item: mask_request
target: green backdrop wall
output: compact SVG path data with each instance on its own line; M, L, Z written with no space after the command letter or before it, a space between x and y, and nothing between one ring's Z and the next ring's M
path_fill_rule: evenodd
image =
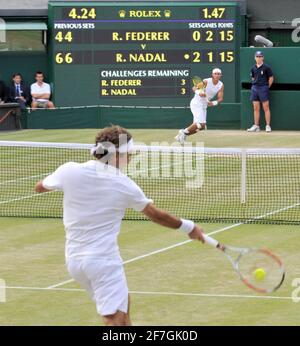
M35 72L39 70L44 72L44 73L47 78L48 70L48 60L46 52L10 52L0 51L0 79L9 85L13 73L21 73L25 82L29 85L35 82Z
M125 127L132 128L181 128L190 124L192 120L192 115L189 109L130 109L108 108L86 108L78 109L43 110L31 111L31 113L23 115L22 120L23 128L29 128L36 129L43 128L47 129L70 128L100 128L112 124L118 124ZM240 104L223 104L218 107L208 108L208 127L211 129L240 129Z

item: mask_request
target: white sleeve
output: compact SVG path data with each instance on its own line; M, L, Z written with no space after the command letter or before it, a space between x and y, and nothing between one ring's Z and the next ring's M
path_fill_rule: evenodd
M200 94L200 90L198 88L196 91L195 89L195 94L199 95Z
M49 84L46 84L45 91L47 93L51 94L51 89Z
M69 167L69 162L58 167L55 172L45 178L42 183L43 187L50 190L57 190L62 191L63 189L63 184L64 178L67 172Z
M31 86L31 94L34 93L35 93L35 86L33 83Z
M142 211L148 204L153 202L154 201L148 198L147 198L142 190L137 184L132 181L130 182L133 184L130 184L130 195L128 199L128 208L131 208L137 211Z

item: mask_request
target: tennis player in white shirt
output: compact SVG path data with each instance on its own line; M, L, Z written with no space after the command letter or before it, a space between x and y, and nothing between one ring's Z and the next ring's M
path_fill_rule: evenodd
M122 219L127 207L143 213L154 222L166 227L177 229L187 234L192 239L203 241L202 229L191 221L178 218L156 207L151 199L147 198L139 186L121 171L130 160L130 153L133 149L133 140L131 134L126 130L118 126L113 126L104 129L96 135L96 145L92 149L92 153L96 160L91 160L84 163L69 162L62 165L53 173L36 184L36 192L40 193L55 190L64 191L64 207L63 218L66 234L66 244L65 251L67 268L71 276L85 289L96 304L97 312L103 317L104 323L108 326L120 326L131 325L129 313L129 297L126 279L117 241Z
M219 105L223 100L224 94L224 85L222 81L221 83L222 71L218 68L212 69L212 74L211 78L204 79L205 91L201 91L196 88L198 87L192 87L195 94L193 98L190 103L190 108L193 115L193 122L190 126L185 129L179 130L178 135L174 138L182 144L185 144L186 137L194 134L201 130L206 129L207 107ZM217 100L211 101L215 96L217 96Z

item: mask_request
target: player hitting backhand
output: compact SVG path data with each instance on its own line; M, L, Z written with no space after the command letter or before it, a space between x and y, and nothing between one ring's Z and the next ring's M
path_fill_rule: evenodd
M147 198L139 186L121 171L130 160L130 154L133 149L133 142L131 134L126 130L117 126L113 126L104 129L96 135L96 145L92 148L91 152L95 159L82 163L69 162L62 165L53 173L36 184L36 192L40 193L55 190L64 191L64 213L63 218L66 234L66 263L69 274L85 289L96 304L98 313L102 316L106 325L111 326L118 326L131 325L129 313L129 299L127 283L117 241L122 219L127 208L132 208L137 211L144 213L150 220L163 226L179 230L187 234L192 239L203 241L202 229L191 221L178 218L156 207L151 200Z
M201 87L197 86L192 87L195 94L193 98L190 103L190 108L193 115L193 123L188 127L184 129L179 130L178 135L174 138L182 144L185 144L186 137L194 134L201 130L206 129L206 125L207 109L208 106L216 106L223 101L224 91L224 85L221 81L222 73L219 68L215 68L212 72L212 77L203 80ZM217 100L211 101L216 95L217 95Z

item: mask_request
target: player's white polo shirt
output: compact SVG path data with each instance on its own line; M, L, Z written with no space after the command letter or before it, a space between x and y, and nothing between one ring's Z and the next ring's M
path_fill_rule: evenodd
M104 164L97 160L92 160L81 164L72 162L67 163L61 166L52 174L43 180L43 184L44 188L60 190L64 192L64 212L63 217L66 234L66 259L98 258L113 259L119 259L121 262L117 240L120 229L121 222L125 212L126 208L133 208L134 210L141 211L152 201L146 197L141 189L130 178L123 174L120 170L108 165Z
M206 81L207 83L205 90L206 97L202 97L198 94L200 94L200 90L195 90L195 94L190 103L190 108L193 115L193 123L206 123L207 111L207 107L208 101L212 99L216 96L223 86L223 83L220 81L215 85L212 80L212 78L208 78L203 81Z
M222 88L224 83L220 81L219 80L217 84L214 84L212 78L208 78L203 80L206 81L207 85L206 84L205 92L206 96L204 97L200 97L200 91L198 90L195 91L195 95L191 101L191 107L197 107L201 108L203 107L207 107L207 102L215 97Z

